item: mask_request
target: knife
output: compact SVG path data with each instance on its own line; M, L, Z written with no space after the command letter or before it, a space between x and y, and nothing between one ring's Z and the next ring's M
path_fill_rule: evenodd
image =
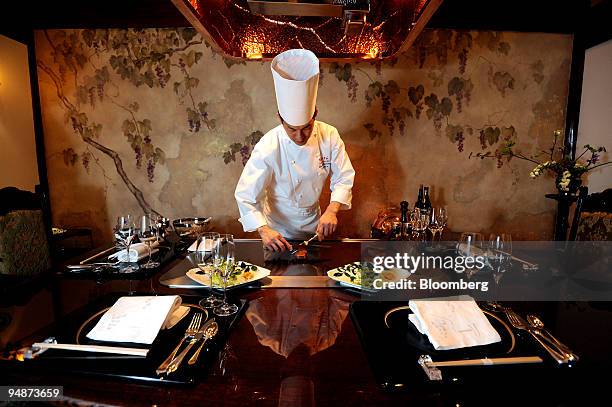
M216 321L212 318L205 323L189 342L187 346L168 366L165 371L166 374L169 374L177 370L185 357L194 345L200 340L204 337L204 333L211 324Z

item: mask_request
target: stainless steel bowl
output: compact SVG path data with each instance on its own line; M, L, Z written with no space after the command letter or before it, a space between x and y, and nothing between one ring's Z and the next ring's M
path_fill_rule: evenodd
M177 233L181 238L195 238L198 234L203 233L209 230L210 225L211 217L192 217L188 218L180 218L172 221L172 225Z

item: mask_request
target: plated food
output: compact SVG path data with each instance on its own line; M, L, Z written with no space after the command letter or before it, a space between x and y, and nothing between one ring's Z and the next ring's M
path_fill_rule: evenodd
M242 261L238 261L235 265L232 273L228 279L227 289L251 283L262 279L270 275L270 270ZM212 276L212 288L222 288L223 284L221 276L215 272L215 266L211 265L204 265L204 272L199 268L190 269L186 274L187 277L207 287L211 287L211 274ZM221 268L226 267L222 263Z
M374 290L374 280L379 279L385 282L396 281L410 277L410 272L400 269L389 269L385 270L380 273L375 272L372 264L368 263L354 262L328 271L327 276L344 286L363 289Z

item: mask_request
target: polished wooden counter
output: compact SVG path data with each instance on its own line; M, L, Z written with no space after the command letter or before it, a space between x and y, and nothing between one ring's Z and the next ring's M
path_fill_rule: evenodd
M360 241L339 242L325 242L326 247L314 250L308 263L277 263L272 268L274 276L285 276L280 280L293 278L292 287L301 279L309 288L285 288L281 286L265 289L246 289L238 292L239 297L249 300L249 307L233 332L207 378L193 387L146 384L87 377L30 374L26 377L12 372L3 372L3 384L64 385L64 395L82 404L139 405L309 406L319 405L364 406L397 405L449 405L458 406L476 404L499 405L511 400L521 400L522 395L512 391L500 398L500 389L508 389L507 382L496 389L463 389L439 387L426 387L405 392L389 393L378 388L369 368L367 359L349 315L349 305L360 297L341 288L331 286L317 287L328 269L360 259ZM551 325L553 330L581 355L586 364L595 368L612 358L607 344L612 321L610 306L597 307L587 304L544 303L540 304L517 304L517 307L536 307ZM160 277L183 261L179 258L172 261L150 279L99 282L61 278L58 284L59 295L67 311L106 293L133 290L138 293L204 294L201 290L183 290L166 287L159 282ZM260 243L251 241L238 244L238 258L255 262L263 261ZM564 403L572 406L574 398L584 401L584 394L567 391L552 401L547 395L541 405ZM538 394L532 394L530 401L538 401Z

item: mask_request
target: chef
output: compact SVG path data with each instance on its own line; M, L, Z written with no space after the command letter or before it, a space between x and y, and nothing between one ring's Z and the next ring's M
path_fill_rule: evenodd
M255 146L238 182L235 192L241 222L245 231L258 231L266 248L277 251L292 250L289 240L303 240L317 234L320 240L330 235L338 228L337 211L351 208L352 189L355 172L336 128L316 120L317 111L316 104L319 74L319 60L310 50L292 49L277 55L271 63L280 124L266 133ZM319 205L319 198L328 176L330 177L331 201L322 215Z

